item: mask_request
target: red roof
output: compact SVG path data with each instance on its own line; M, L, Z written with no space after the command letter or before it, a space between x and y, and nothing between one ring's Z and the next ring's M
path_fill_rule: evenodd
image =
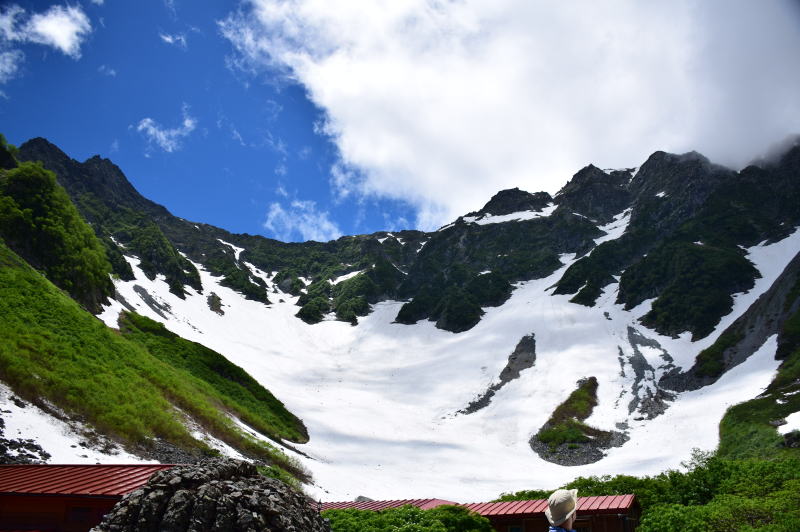
M351 509L379 511L391 508L398 508L407 505L412 505L424 510L433 508L443 505L454 505L459 504L454 502L440 499L406 499L404 500L372 501L362 501L356 502L352 501L338 502L330 502L322 503L322 510L337 509Z
M543 513L547 506L547 500L530 500L482 503L461 504L441 499L408 499L406 500L374 501L352 502L354 501L322 503L322 510L335 509L353 509L377 511L409 505L417 506L422 509L428 509L446 504L462 506L483 516L516 515L529 515ZM612 513L624 513L630 510L634 503L635 495L610 495L604 496L578 497L578 512L595 514Z
M0 494L28 494L94 496L122 496L144 485L155 472L175 467L173 465L157 464L147 464L145 465L0 465Z
M547 500L531 500L487 503L474 503L463 505L467 508L483 516L506 515L536 514L544 512L547 505ZM635 500L635 495L611 495L605 496L578 497L577 512L597 514L626 512L632 507Z

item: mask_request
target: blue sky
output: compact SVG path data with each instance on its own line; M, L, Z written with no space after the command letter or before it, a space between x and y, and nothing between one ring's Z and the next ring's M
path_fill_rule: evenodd
M433 229L483 205L497 190L513 187L554 193L579 169L590 162L604 168L638 166L653 150L700 151L716 161L738 169L788 135L800 132L800 52L800 7L790 0L677 0L673 2L504 0L493 1L397 0L248 0L221 2L178 0L102 0L38 1L14 0L0 3L0 130L16 145L34 136L45 136L77 160L99 154L116 162L141 193L187 219L285 240L326 240L341 235L408 228Z
M70 54L57 46L22 40L11 41L7 46L24 54L13 77L0 87L6 98L0 99L0 129L15 145L35 136L44 136L79 161L97 154L115 161L143 195L168 207L174 214L234 231L261 234L286 240L329 239L344 234L371 232L389 227L404 228L413 218L411 208L393 200L341 199L331 195L327 180L337 151L327 135L315 133L324 115L307 99L304 87L276 73L249 73L229 65L234 59L232 45L220 35L218 24L228 13L223 2L173 2L151 1L132 3L109 0L99 5L92 2L75 3L92 26L82 37L77 52ZM26 11L16 16L18 27L30 16L66 4L20 1L15 4ZM271 228L264 225L272 211Z

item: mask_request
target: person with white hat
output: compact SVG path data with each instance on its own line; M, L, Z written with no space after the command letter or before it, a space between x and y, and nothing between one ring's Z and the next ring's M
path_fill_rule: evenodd
M573 528L577 506L577 489L568 490L560 489L552 493L548 499L548 507L544 512L550 524L549 532L574 532Z

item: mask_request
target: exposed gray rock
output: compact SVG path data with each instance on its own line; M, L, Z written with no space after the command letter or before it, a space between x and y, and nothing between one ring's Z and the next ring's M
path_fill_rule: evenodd
M220 297L216 293L212 292L207 298L207 302L209 309L221 316L225 314L222 308L222 301Z
M0 411L0 464L36 464L45 463L52 456L32 439L20 438L4 438L5 422L1 415L8 411ZM17 398L12 396L11 400L18 406L25 404Z
M573 466L584 465L596 462L605 457L605 450L614 447L619 447L629 440L628 433L620 431L603 431L593 441L582 443L564 443L554 447L540 441L534 436L530 439L529 443L533 451L543 459L550 462L565 466ZM543 429L548 427L544 425Z
M509 382L519 378L521 371L531 368L535 363L536 358L535 343L535 334L532 333L523 337L518 343L513 353L509 356L507 364L501 372L499 376L499 382L491 384L487 390L481 395L469 403L467 407L457 412L460 414L471 414L480 410L489 405L494 394Z
M133 290L139 295L143 302L149 306L154 312L163 318L167 319L166 313L170 313L171 307L167 304L162 304L157 301L148 293L146 289L137 284L133 286Z
M633 413L638 410L644 418L651 419L663 413L668 407L668 402L674 399L674 395L659 388L656 382L656 370L667 372L674 368L673 359L661 346L657 341L646 337L632 327L628 327L628 341L634 353L626 359L634 373L634 381L631 389L633 396L628 406L629 413ZM661 358L664 362L657 368L653 368L641 352L640 347L647 347L659 350ZM625 357L620 349L620 359ZM644 385L648 382L652 383L652 387Z
M277 480L260 475L253 464L227 459L205 461L195 465L181 466L156 473L146 485L124 497L93 531L98 532L196 532L215 531L324 532L330 532L330 525L320 515L315 503Z

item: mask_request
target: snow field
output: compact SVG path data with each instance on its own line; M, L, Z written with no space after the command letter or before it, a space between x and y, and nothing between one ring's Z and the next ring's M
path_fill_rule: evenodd
M634 373L627 360L634 352L628 340L629 326L661 346L637 348L653 368L641 384L652 391L667 361L663 356L666 351L678 367L689 368L696 355L771 285L800 246L800 232L782 242L750 248L748 257L763 275L751 292L735 296L734 309L710 337L692 344L688 334L669 339L642 327L636 320L649 309L649 301L628 312L615 303L617 284L609 285L594 309L568 303L570 296L552 296L552 287L575 257L562 256L563 267L548 278L521 283L502 307L488 308L479 325L461 334L438 330L428 321L409 326L392 323L402 302L382 302L356 326L329 320L311 327L294 317L296 297L270 293L270 307L246 299L224 286L197 264L205 291L182 300L169 293L163 279L147 280L131 258L137 280L116 283L118 292L142 314L165 323L174 332L218 351L249 372L307 424L312 441L296 447L313 458L299 458L316 478L310 493L325 500L348 500L362 494L376 499L438 497L462 502L488 500L506 491L554 487L579 475L610 474L655 474L688 459L693 447L709 450L718 445L717 425L727 406L757 396L770 381L779 363L774 360L775 338L769 339L756 354L709 387L679 395L666 413L651 421L637 421L638 412L628 413L628 404L634 396ZM624 421L630 428L630 440L596 464L568 468L543 461L529 449L528 440L574 388L579 378L597 376L599 405L586 423L609 431ZM471 415L455 414L496 380L520 338L533 332L536 336L536 365L498 391L488 407ZM146 306L132 288L137 284L171 307L166 321ZM221 296L224 317L209 311L204 298L212 291ZM621 235L627 222L621 215L605 229L609 236ZM115 303L100 316L113 327L121 305ZM258 272L270 285L270 274Z

